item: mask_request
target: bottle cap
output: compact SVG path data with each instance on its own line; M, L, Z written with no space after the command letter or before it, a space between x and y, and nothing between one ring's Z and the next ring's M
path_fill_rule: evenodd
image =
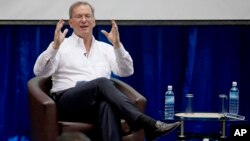
M168 90L172 90L173 89L172 85L168 85Z
M233 81L232 84L232 86L237 86L237 82L235 81Z

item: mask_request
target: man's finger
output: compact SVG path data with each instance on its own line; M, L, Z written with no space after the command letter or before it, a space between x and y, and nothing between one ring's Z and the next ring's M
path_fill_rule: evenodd
M108 37L108 32L104 30L101 30L102 33L107 37Z
M115 21L116 20L111 20L112 27L113 27L118 30L118 27Z
M61 18L61 20L59 20L57 24L56 31L62 30L61 29L63 26L64 22Z
M64 29L63 33L64 37L65 37L68 31L67 27L66 29Z

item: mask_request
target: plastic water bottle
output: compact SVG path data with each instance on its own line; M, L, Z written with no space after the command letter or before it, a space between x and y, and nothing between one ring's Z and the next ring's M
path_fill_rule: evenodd
M232 87L229 92L229 113L236 114L240 113L239 112L239 89L237 87L237 82L235 81L232 82Z
M168 85L168 89L165 94L165 104L164 113L165 119L174 119L174 115L175 111L174 113L175 99L172 85Z

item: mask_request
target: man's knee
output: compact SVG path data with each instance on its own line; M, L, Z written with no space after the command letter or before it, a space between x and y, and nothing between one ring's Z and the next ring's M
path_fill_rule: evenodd
M98 85L103 85L104 84L111 83L110 79L103 77L99 77L101 78L98 78L95 80Z
M101 115L102 114L106 113L104 114L109 114L114 112L113 109L114 108L110 105L111 104L106 101L102 101L101 103L100 101L100 108L99 106L100 110Z
M107 101L104 101L100 102L100 107L103 108L110 108L111 107L109 103Z

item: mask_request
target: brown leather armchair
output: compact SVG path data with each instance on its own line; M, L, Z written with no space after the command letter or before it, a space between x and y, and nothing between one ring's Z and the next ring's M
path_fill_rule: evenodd
M74 131L80 131L86 134L90 133L95 128L94 125L87 123L81 123L61 121L57 121L57 110L55 102L48 96L50 90L52 85L51 77L46 78L42 77L32 77L28 82L29 105L30 109L31 127L31 141L56 141L57 136L63 132ZM139 93L127 84L117 79L113 78L111 79L117 88L130 98L143 113L146 105L146 99ZM128 125L127 125L125 120L121 119L122 128L123 134L123 141L144 141L144 130L142 129L135 132L131 132Z

